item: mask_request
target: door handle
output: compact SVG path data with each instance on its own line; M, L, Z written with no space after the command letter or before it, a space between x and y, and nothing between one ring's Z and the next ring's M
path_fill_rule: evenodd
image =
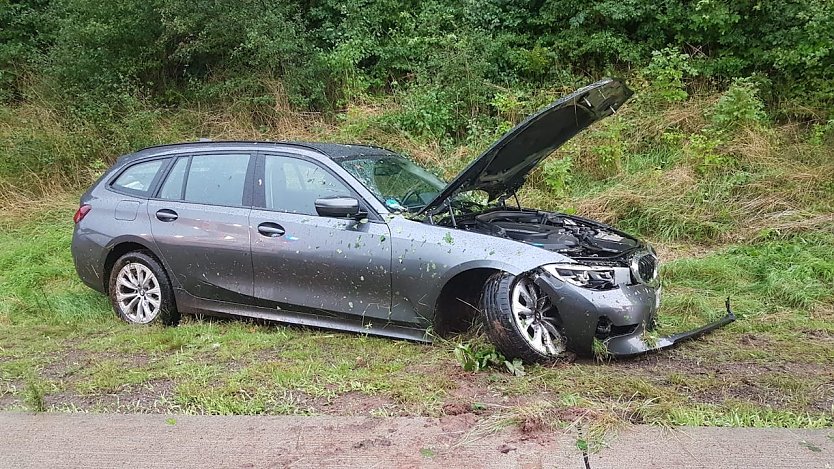
M259 233L265 236L270 237L279 237L285 234L285 231L282 226L276 223L266 222L258 225L258 229Z
M179 215L175 211L168 209L162 209L158 211L157 210L156 215L157 219L163 222L171 222L177 219Z

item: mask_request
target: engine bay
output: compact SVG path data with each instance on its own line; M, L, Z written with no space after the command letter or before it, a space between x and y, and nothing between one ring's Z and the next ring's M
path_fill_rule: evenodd
M641 245L638 240L610 227L584 218L560 213L526 210L509 210L503 209L458 217L456 221L457 228L515 240L580 259L597 260L602 264L623 264L626 253L630 252Z

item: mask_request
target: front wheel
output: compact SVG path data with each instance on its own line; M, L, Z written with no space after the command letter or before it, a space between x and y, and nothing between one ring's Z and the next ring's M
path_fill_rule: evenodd
M171 285L165 271L157 260L144 252L130 252L119 258L115 263L111 271L109 282L109 296L114 309L121 319L132 324L150 324L156 322L160 322L166 325L177 325L181 316L177 310Z
M566 351L564 335L559 330L554 307L547 296L541 292L532 279L526 276L514 276L504 272L493 274L486 282L482 296L480 308L482 313L486 332L499 351L507 358L519 358L526 363L552 363L562 356Z

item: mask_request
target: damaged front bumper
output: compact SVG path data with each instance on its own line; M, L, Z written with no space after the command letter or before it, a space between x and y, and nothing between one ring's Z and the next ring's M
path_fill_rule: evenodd
M654 338L648 337L644 334L638 334L626 336L611 337L603 341L608 356L615 357L628 357L665 349L672 347L681 342L699 337L736 320L736 315L731 311L730 300L728 297L725 303L727 313L721 319L689 331L674 334L664 337Z
M700 336L732 322L736 319L730 307L729 298L726 303L726 315L720 319L697 329L657 338L650 333L651 327L655 322L660 304L661 287L642 284L622 285L618 288L606 290L592 290L567 284L542 269L535 278L535 282L544 293L548 295L558 314L559 327L564 334L568 350L581 355L605 355L611 357L627 357L669 348L680 342Z

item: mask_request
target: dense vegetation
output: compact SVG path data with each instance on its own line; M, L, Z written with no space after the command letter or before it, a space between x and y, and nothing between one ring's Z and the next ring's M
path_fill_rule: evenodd
M3 5L3 48L0 54L6 99L24 96L19 81L28 71L44 74L59 93L72 100L142 94L160 104L177 105L190 100L213 101L246 96L253 106L275 104L269 83L280 79L292 104L300 109L335 110L361 95L420 88L421 94L440 98L440 107L459 106L458 118L486 112L497 87L528 87L557 82L568 84L605 71L642 68L660 51L662 60L678 60L681 52L694 60L683 69L687 75L711 78L727 84L732 77L758 75L773 97L784 96L800 99L803 104L832 103L834 70L834 6L827 0L776 2L681 1L609 0L594 2L571 0L530 1L472 0L451 3L433 0L238 2L155 0L145 2L88 0L23 0ZM463 131L465 118L454 128L434 130Z
M189 0L0 0L0 261L0 407L236 413L341 412L328 406L345 398L371 401L370 414L438 414L455 400L516 420L544 416L557 421L579 408L583 419L619 419L650 423L791 426L832 426L833 395L829 365L834 358L834 41L834 1L528 0L285 2ZM190 320L177 329L132 329L116 321L105 299L83 287L74 275L68 249L73 206L81 189L118 155L152 144L208 137L218 139L307 139L364 142L388 146L449 177L524 116L562 94L606 75L622 75L637 94L621 111L564 146L533 172L521 196L526 205L579 212L639 233L657 245L664 263L664 328L692 327L721 312L724 298L731 295L742 320L704 340L669 353L636 362L529 368L526 376L459 374L453 362L454 342L428 349L407 343L290 328ZM475 353L492 353L476 336L463 346ZM546 391L554 396L544 404L536 400Z

